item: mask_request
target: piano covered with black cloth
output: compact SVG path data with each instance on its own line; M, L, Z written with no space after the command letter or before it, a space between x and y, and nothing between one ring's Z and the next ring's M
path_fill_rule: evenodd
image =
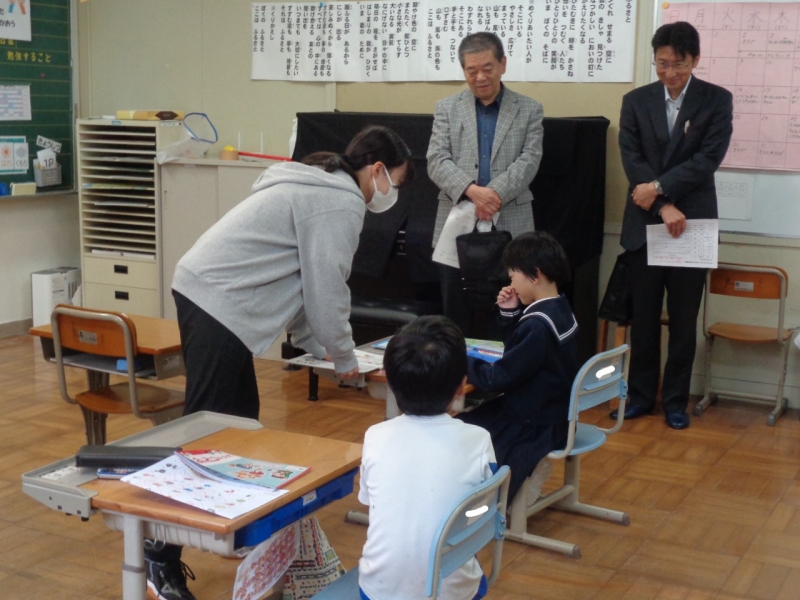
M297 161L315 151L342 152L352 137L367 125L384 125L398 132L410 148L416 169L416 179L401 190L398 202L391 210L381 214L367 212L349 283L353 297L352 324L356 343L361 344L390 334L405 322L420 314L435 314L441 310L437 268L431 260L433 228L436 214L438 189L428 178L426 155L433 124L433 115L346 112L298 113L298 130L293 158ZM602 250L605 197L606 138L609 121L605 117L544 118L543 156L538 173L531 186L534 197L532 205L536 229L551 233L564 247L573 270L573 281L567 292L580 327L579 348L581 361L595 354L596 343L599 258Z

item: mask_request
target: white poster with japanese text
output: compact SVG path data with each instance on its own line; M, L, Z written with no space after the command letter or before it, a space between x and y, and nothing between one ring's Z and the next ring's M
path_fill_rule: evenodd
M5 39L10 39L22 41L31 41L32 37L31 28L30 0L0 0L0 38Z
M254 3L252 18L252 79L349 82L448 81L463 79L457 52L460 40L467 34L479 31L493 31L503 40L508 60L505 81L575 82L631 82L633 77L636 6L634 0L520 0L515 3L468 0L455 4L450 0L388 0L371 2L299 3Z

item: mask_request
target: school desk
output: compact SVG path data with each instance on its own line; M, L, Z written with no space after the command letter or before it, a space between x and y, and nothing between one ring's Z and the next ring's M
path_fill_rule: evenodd
M354 380L343 380L330 370L309 368L309 394L308 399L314 401L318 400L318 377L322 376L342 384L362 389L366 387L371 397L385 401L386 405L385 412L385 418L389 420L400 414L395 397L389 386L384 369L361 374ZM389 338L382 339L359 346L355 349L381 355L385 352L374 345ZM462 412L464 408L463 399L454 406L455 412ZM476 388L471 384L466 384L464 394L471 392Z
M146 578L144 569L143 538L155 539L231 556L239 545L256 545L276 531L335 499L341 498L352 492L354 478L361 460L362 448L360 444L288 432L263 429L258 421L203 411L183 417L111 443L126 446L180 446L186 449L217 449L247 457L312 467L310 471L287 486L288 493L236 519L227 519L116 480L96 479L96 468L76 468L74 456L23 474L23 492L51 508L86 519L100 512L107 527L124 533L124 561L122 566L123 600L143 600L146 596Z
M185 374L185 370L181 350L181 343L177 322L172 320L135 315L129 315L136 328L138 353L152 357L154 364L154 372L146 373L150 378L163 379ZM64 356L64 364L86 369L90 388L95 389L108 385L108 374L121 374L114 366L109 366L107 358L78 353ZM48 324L30 328L29 333L40 338L44 359L53 362L55 358L52 327Z

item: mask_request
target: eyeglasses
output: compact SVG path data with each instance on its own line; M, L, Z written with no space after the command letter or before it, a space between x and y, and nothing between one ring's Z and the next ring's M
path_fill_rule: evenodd
M676 62L671 63L664 61L650 63L655 67L657 71L665 72L671 68L674 72L682 72L688 70L692 67L692 61Z

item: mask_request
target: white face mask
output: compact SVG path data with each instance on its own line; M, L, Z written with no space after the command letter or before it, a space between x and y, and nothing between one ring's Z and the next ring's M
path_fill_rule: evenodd
M378 189L377 182L373 175L373 184L374 192L371 201L366 204L366 208L373 213L381 213L391 208L398 201L399 190L392 181L387 168L384 165L384 170L390 183L390 190L385 194Z

